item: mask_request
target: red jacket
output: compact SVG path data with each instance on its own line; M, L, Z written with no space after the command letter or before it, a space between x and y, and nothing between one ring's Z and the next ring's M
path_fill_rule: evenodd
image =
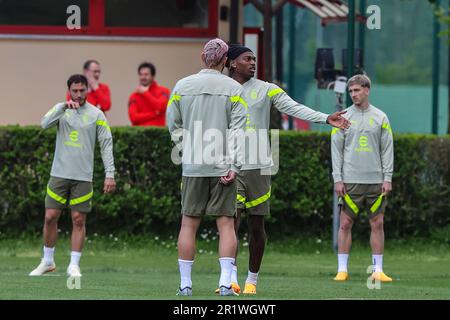
M130 120L133 126L158 126L163 127L166 123L165 115L170 94L170 90L165 87L158 85L154 80L148 90L142 94L137 92L132 93L129 99L129 106L128 111Z
M88 92L87 97L87 102L93 105L98 107L104 112L110 110L111 106L110 90L107 84L99 83L99 86L97 90ZM66 97L68 101L69 100L71 99L70 94L68 91Z

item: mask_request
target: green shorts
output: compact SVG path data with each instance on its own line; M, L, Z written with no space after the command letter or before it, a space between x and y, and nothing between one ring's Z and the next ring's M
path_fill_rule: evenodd
M58 209L62 210L68 207L73 210L85 213L91 212L93 191L92 182L74 180L55 177L50 177L47 189L45 201L45 209Z
M381 195L381 190L382 184L362 184L344 183L347 193L345 198L339 197L339 204L343 209L346 214L355 219L360 213L368 214L369 219L385 212L387 201L386 197Z
M236 181L226 186L220 183L220 177L187 177L183 176L182 179L181 192L182 214L189 216L201 216L205 215L214 216L227 216L234 217L236 210L235 206L236 192Z
M254 170L243 170L237 177L237 203L236 205L238 209L244 209L248 215L269 215L270 213L271 180L271 175L261 175L261 169L256 169Z

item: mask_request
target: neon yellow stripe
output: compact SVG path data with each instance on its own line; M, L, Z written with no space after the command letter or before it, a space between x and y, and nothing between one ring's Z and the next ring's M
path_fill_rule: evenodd
M240 97L239 100L240 103L247 109L248 109L248 105L246 101Z
M110 128L107 122L102 120L97 120L96 123L96 125L103 126L107 128L109 131L110 129Z
M382 126L382 128L386 129L387 130L388 130L391 135L393 134L392 130L389 124L387 123L383 123Z
M237 195L237 200L240 202L245 204L246 198L238 194Z
M372 213L375 213L377 211L381 204L384 196L382 193L371 207L370 209Z
M359 210L359 209L356 205L352 200L348 194L347 193L344 197L344 199L349 207L350 207L355 214L358 214Z
M49 116L56 112L56 107L54 107L50 110L49 110L45 116Z
M82 203L92 198L93 194L93 191L92 191L86 195L83 196L78 198L72 199L70 201L70 205L74 205Z
M268 92L268 96L271 97L284 92L284 90L280 88L276 88L276 89L271 90Z
M270 198L271 194L271 188L270 188L268 193L252 201L250 201L245 204L246 208L250 208L258 205L266 201Z
M340 129L338 128L333 128L331 132L331 135L333 135L337 133L337 131L338 133Z
M53 192L49 187L48 185L47 188L47 194L52 198L58 202L63 203L61 204L66 204L66 199Z
M167 107L169 107L173 102L173 101L177 100L175 101L179 101L181 100L181 96L180 95L176 95L174 94L169 101Z
M231 102L238 102L242 104L245 108L248 108L248 105L246 101L239 96L231 96L230 98Z

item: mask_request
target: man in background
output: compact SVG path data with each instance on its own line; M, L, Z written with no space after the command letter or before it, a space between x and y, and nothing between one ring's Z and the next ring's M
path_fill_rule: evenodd
M138 66L139 84L134 92L133 92L129 98L128 111L130 120L133 126L153 126L164 127L166 124L166 112L167 104L169 100L170 92L168 88L161 86L154 80L156 72L155 66L152 63L144 62Z
M105 113L111 109L111 103L110 90L107 84L100 83L100 78L101 70L99 62L95 60L87 60L83 66L83 74L87 79L88 83L87 102L94 106L98 108ZM71 97L68 91L66 97L68 102Z

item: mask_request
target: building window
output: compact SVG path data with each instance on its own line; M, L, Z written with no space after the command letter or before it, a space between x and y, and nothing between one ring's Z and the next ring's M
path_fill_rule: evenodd
M41 0L37 1L23 0L0 0L0 25L19 26L66 26L66 22L68 15L66 12L67 8L75 2L80 8L82 12L88 12L89 0L76 1L72 0L61 0L57 1L53 0ZM81 15L81 25L86 26L88 23L88 15Z
M108 27L145 27L168 28L208 28L208 0L171 0L159 1L137 0L133 1L133 6L129 6L129 1L125 0L110 0L105 3L105 25Z
M198 37L217 37L218 13L218 0L168 0L160 1L138 0L42 0L38 1L22 0L0 0L0 33L6 34L47 34L117 36ZM66 27L67 20L71 14L67 12L67 8L74 4L80 7L81 15L81 28L70 30Z

